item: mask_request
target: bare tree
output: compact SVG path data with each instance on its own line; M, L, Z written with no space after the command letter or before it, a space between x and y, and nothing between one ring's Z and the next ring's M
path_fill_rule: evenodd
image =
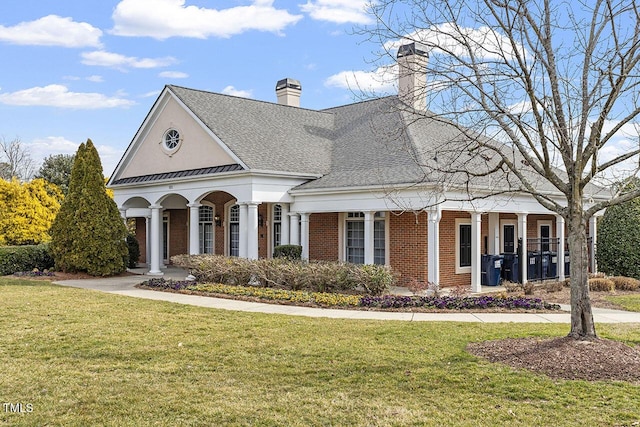
M14 177L24 181L29 180L32 176L34 172L35 166L30 154L20 139L16 137L12 141L7 141L4 137L0 137L0 177L4 179L11 179Z
M454 126L462 137L444 141L440 148L427 156L417 156L427 178L441 186L466 184L468 200L487 196L472 191L473 182L484 182L486 188L496 181L502 182L494 191L530 194L544 207L562 216L566 221L571 263L571 338L596 338L588 287L588 252L586 231L589 219L599 211L639 196L640 188L624 186L637 173L640 149L636 127L640 106L640 11L635 1L624 0L562 1L540 0L380 0L371 5L377 23L361 32L385 48L378 61L386 62L399 46L413 42L429 56L426 66L427 84L414 89L412 96L426 99L426 110L408 108L416 120L441 120ZM624 192L610 191L607 196L590 201L587 194L613 188L608 181L623 182ZM617 138L629 128L623 149L617 148ZM440 202L451 192L442 191Z

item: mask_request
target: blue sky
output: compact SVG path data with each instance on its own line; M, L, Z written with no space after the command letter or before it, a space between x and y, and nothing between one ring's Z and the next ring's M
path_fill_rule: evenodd
M371 17L365 13L366 1L358 0L104 0L96 1L64 0L5 0L0 3L0 55L3 59L0 74L0 136L7 140L20 138L38 165L47 154L73 154L80 143L90 137L101 154L105 175L110 175L164 85L171 84L276 102L275 85L280 78L290 77L300 80L303 88L301 107L316 109L351 103L356 97L344 78L362 71L361 81L365 81L375 47L353 32L354 26L369 24Z

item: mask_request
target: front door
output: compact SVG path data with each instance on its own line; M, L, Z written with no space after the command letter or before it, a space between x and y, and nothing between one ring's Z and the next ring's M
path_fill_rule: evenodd
M515 225L511 224L504 224L503 227L503 253L515 253L516 248L515 245Z

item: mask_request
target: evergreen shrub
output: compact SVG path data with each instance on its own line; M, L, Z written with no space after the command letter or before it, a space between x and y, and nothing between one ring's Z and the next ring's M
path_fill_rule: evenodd
M30 271L35 269L42 270L54 268L54 262L50 252L48 243L38 245L10 246L0 247L0 275L9 275L17 272Z
M285 258L293 260L300 260L302 255L302 246L298 245L279 245L274 247L274 251L273 254L274 258Z

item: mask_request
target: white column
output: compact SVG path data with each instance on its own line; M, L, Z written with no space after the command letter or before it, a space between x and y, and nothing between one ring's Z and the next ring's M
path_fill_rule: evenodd
M202 205L199 203L192 203L187 205L189 208L189 254L196 255L200 253L199 230L199 207Z
M145 219L145 262L148 268L150 267L151 259L151 216L147 216Z
M500 238L500 234L499 213L492 212L488 214L488 229L489 233L488 242L488 246L487 250L489 254L499 255L501 251Z
M164 235L164 228L163 224L164 222L163 213L161 209L159 212L159 225L157 229L158 239L159 244L158 245L159 250L158 255L158 264L162 270L167 267L164 263L164 255L163 251L164 243L163 239ZM167 236L168 245L170 244L169 240L169 236ZM167 249L169 253L169 246Z
M471 282L472 292L481 292L481 213L472 212L471 215Z
M441 212L439 207L428 212L428 237L427 235L428 243L428 282L435 284L439 284L439 224L441 217Z
M281 245L289 245L290 239L289 204L283 204L280 204L281 208Z
M364 264L374 264L374 228L375 212L368 211L364 213Z
M290 244L295 245L299 245L300 243L299 222L299 218L297 213L289 213L290 225Z
M566 273L565 270L565 250L565 223L564 218L560 215L556 215L556 234L558 239L557 258L557 266L558 280L561 281L565 280Z
M527 283L528 258L527 249L527 213L518 213L518 236L522 241L522 251L519 255L519 264L522 274L522 282L523 284Z
M125 208L119 208L119 211L124 223L128 230L127 223L127 217L126 213L127 209Z
M162 221L161 212L162 206L158 205L152 205L148 207L151 209L151 224L150 229L151 233L150 240L150 245L151 253L150 257L151 265L148 274L151 275L163 275L160 269L162 253L161 249L162 241Z
M258 246L258 202L249 202L247 205L247 252L246 257L249 259L258 259L258 253L259 255Z
M592 239L590 248L591 256L590 263L591 273L597 273L597 262L596 258L597 242L597 218L594 214L589 220L589 235Z
M309 219L310 213L300 213L301 224L301 228L300 233L301 241L300 243L302 247L302 260L309 260Z
M247 242L248 242L247 236L248 232L247 219L248 208L246 203L239 203L239 257L243 258L247 258L248 254Z

